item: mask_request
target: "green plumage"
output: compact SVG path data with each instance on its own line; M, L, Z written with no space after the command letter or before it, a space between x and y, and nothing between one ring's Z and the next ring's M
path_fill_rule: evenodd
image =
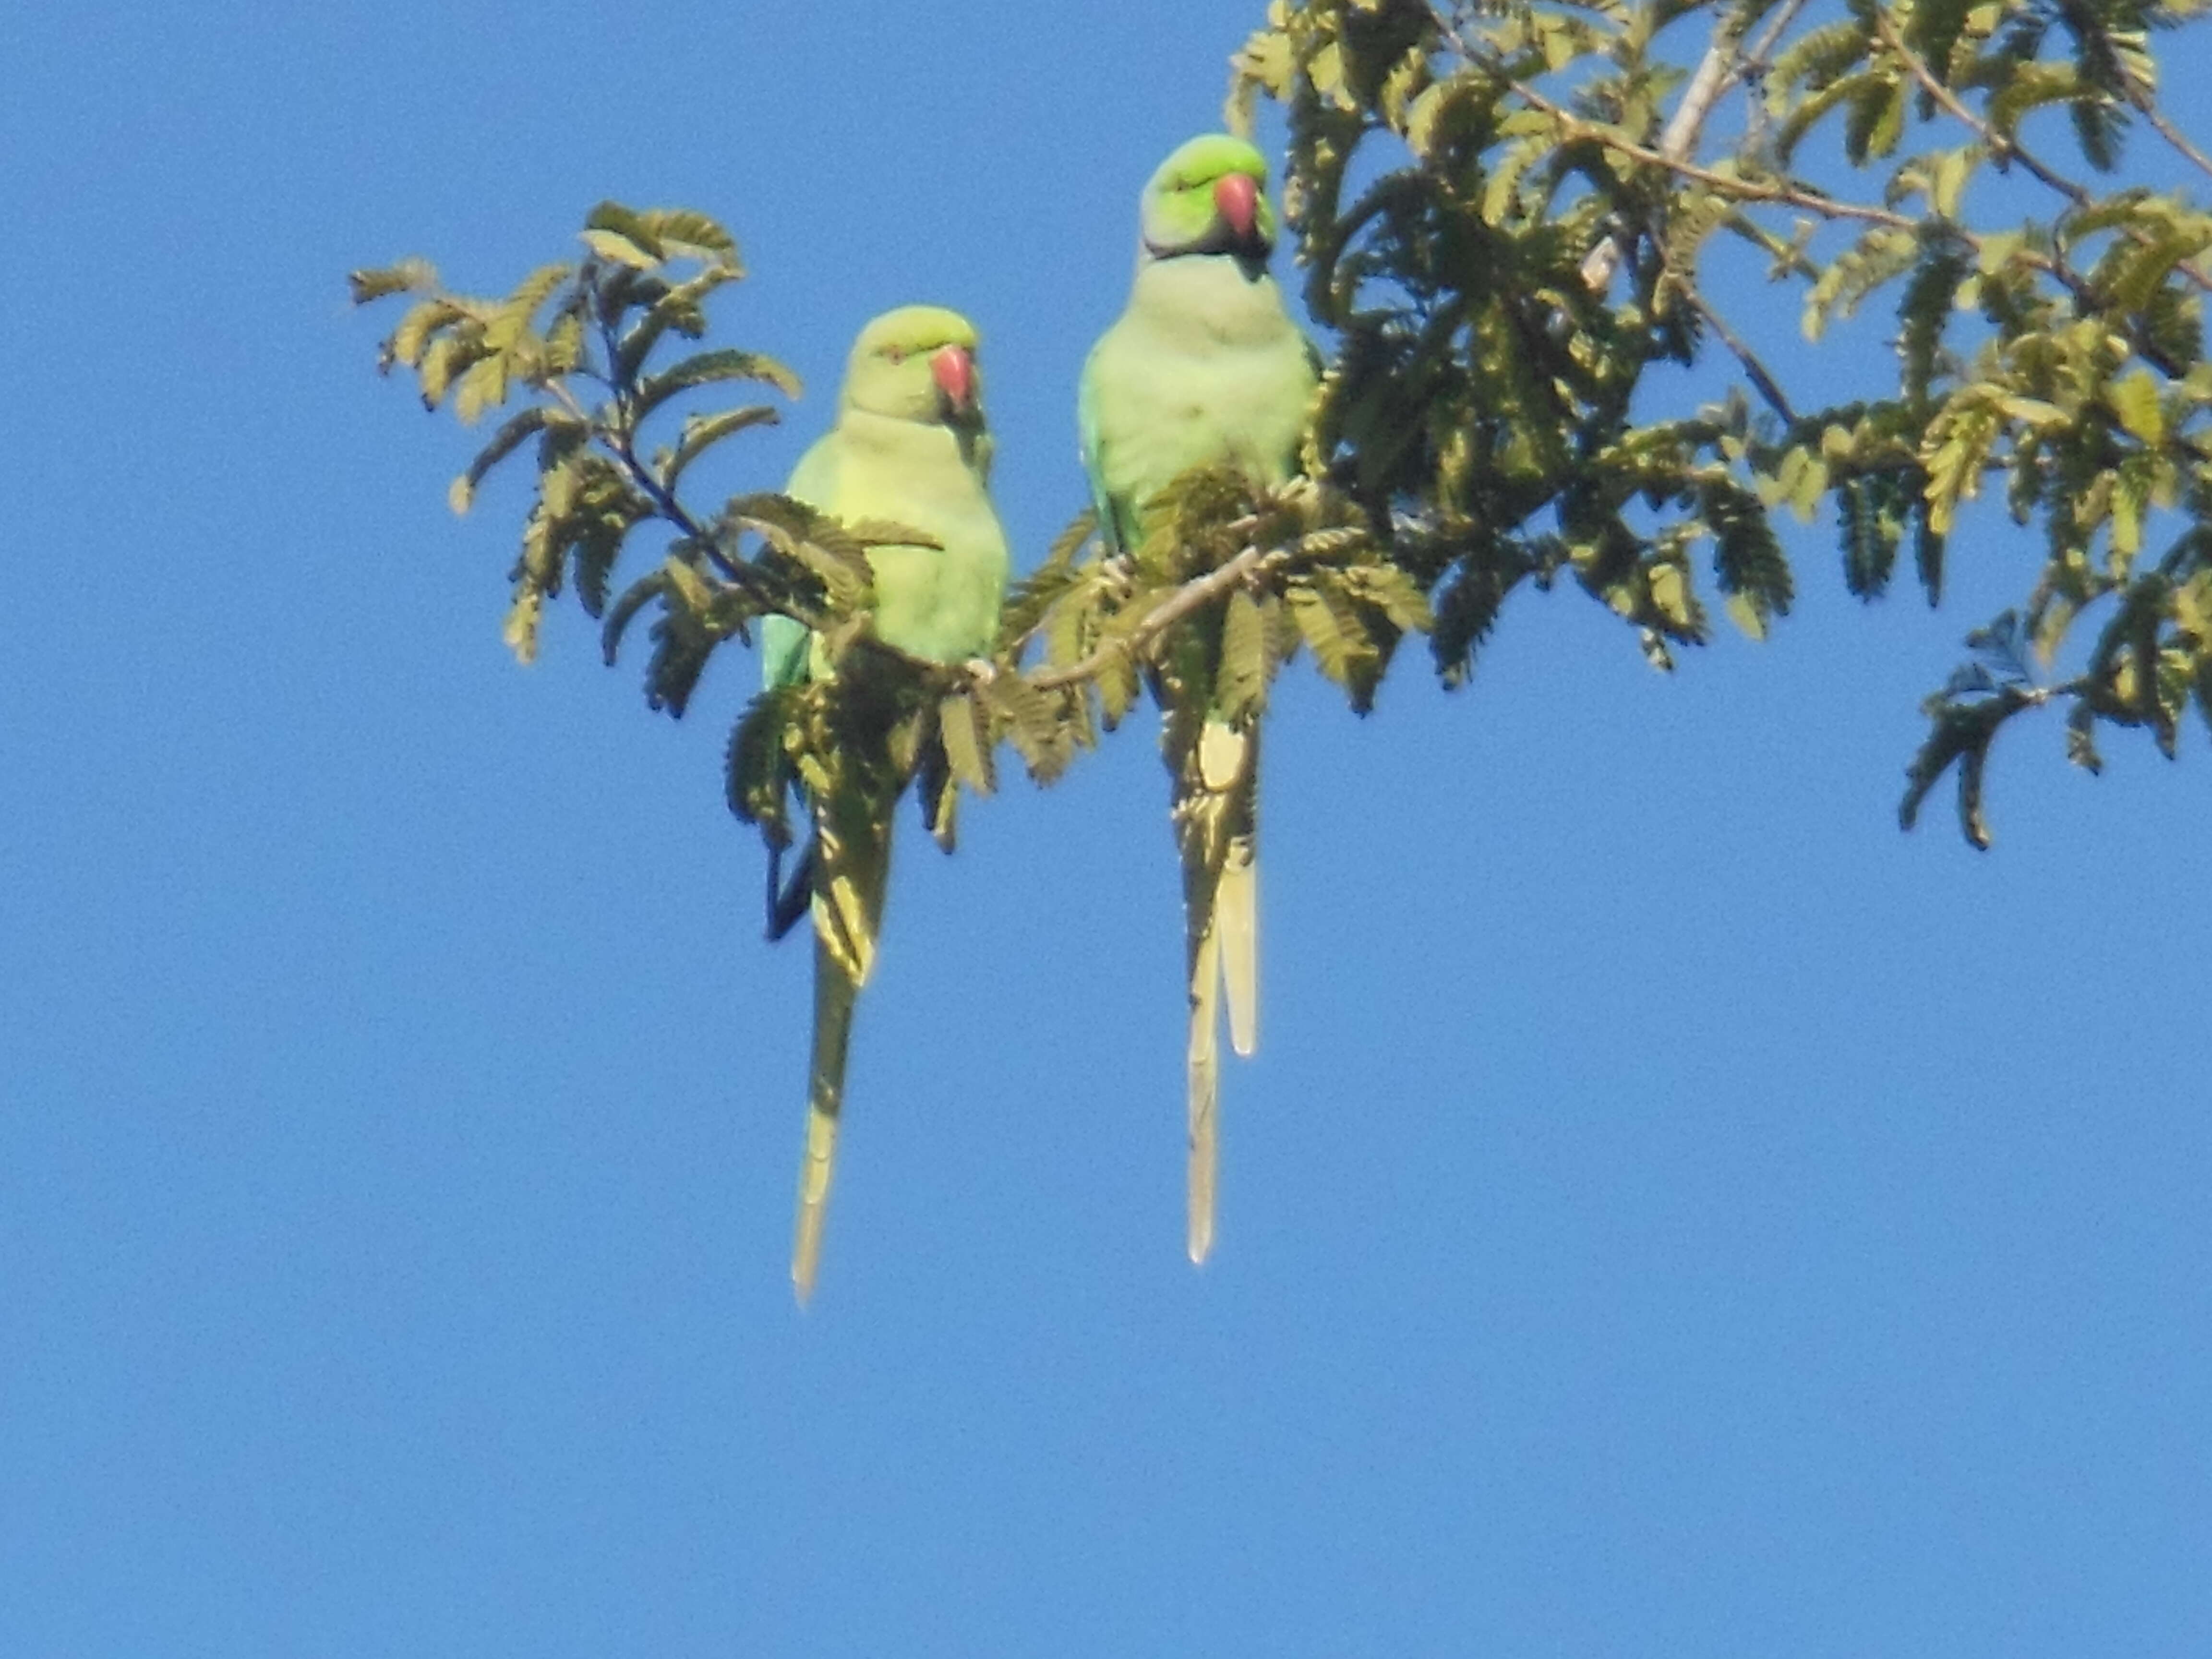
M1291 477L1318 366L1266 267L1274 234L1263 157L1243 140L1215 134L1194 139L1173 153L1149 180L1141 200L1139 261L1127 308L1091 350L1082 377L1078 415L1083 457L1103 532L1115 550L1133 550L1143 538L1146 503L1178 475L1201 465L1231 464L1264 487ZM1212 1247L1218 1161L1218 1018L1224 990L1233 1046L1241 1055L1255 1051L1257 1020L1256 821L1259 717L1166 707L1163 754L1173 780L1171 811L1183 872L1188 993L1189 1255L1198 1262Z
M785 493L848 522L886 521L921 533L937 545L892 544L871 549L876 635L911 655L950 664L988 653L994 641L1009 566L1007 542L988 492L990 447L974 364L977 335L963 318L939 307L907 307L873 319L861 333L849 360L836 425L801 457ZM877 766L854 765L841 794L811 801L815 836L810 860L816 979L806 1144L800 1176L792 1273L802 1303L815 1283L834 1164L854 1001L872 968L888 880L893 811L905 781ZM831 672L799 623L772 616L763 623L763 679L771 688Z

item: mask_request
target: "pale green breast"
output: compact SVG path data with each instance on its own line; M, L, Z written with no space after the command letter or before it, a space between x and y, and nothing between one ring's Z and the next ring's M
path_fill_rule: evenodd
M811 451L794 477L793 487L819 481L824 496L813 503L851 522L873 519L902 524L930 537L942 546L885 546L870 553L876 581L878 634L910 654L953 663L987 652L995 637L1009 568L1008 542L986 489L981 455L964 452L959 438L945 426L893 419L847 408L831 439L835 455L816 469Z
M1316 377L1308 342L1288 316L1272 277L1248 278L1233 258L1188 255L1149 264L1139 269L1127 310L1095 346L1085 374L1086 461L1125 540L1139 532L1139 512L1150 496L1184 471L1206 462L1229 461L1263 484L1278 484L1294 474L1305 415Z

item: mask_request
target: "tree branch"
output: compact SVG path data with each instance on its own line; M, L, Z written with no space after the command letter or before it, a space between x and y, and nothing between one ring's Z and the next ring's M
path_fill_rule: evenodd
M1836 199L1799 186L1764 182L1720 172L1680 157L1672 157L1598 124L1585 120L1521 81L1510 81L1514 91L1533 107L1552 117L1560 126L1564 137L1589 139L1631 159L1666 168L1682 177L1703 183L1740 201L1797 207L1828 219L1856 221L1910 230L1920 222L1917 219L1888 209Z
M1735 78L1735 61L1741 36L1732 24L1723 24L1709 46L1660 139L1660 154L1679 160L1689 155L1710 112ZM1595 292L1602 292L1610 283L1624 252L1619 232L1607 236L1585 258L1580 270L1585 284Z
M790 615L787 597L775 591L747 562L730 556L664 483L638 459L626 419L619 428L604 424L587 413L559 377L549 380L544 387L563 408L599 439L657 514L702 550L724 580L746 590L751 597L781 614ZM612 386L618 409L625 409L627 388ZM818 621L794 616L793 619L811 627ZM750 632L740 624L739 637L750 643Z
M1183 585L1150 610L1134 629L1075 663L1025 677L1036 690L1056 690L1096 678L1119 657L1136 658L1144 645L1180 621L1249 579L1289 562L1293 555L1287 550L1249 546L1213 570ZM1260 520L1252 514L1226 527L1242 535L1256 527Z
M1737 360L1755 390L1785 422L1794 426L1798 419L1787 398L1759 357L1695 287L1674 273L1674 287Z
M2212 177L2212 158L2209 158L2165 114L2148 89L2130 74L2125 77L2130 102L2158 134L2200 171Z
M1554 118L1565 138L1583 137L1634 160L1668 169L1680 176L1702 183L1741 203L1796 206L1832 221L1863 222L1917 233L1924 221L1891 210L1838 200L1798 186L1750 180L1662 154L1607 128L1577 116L1524 82L1509 81L1516 92L1534 107ZM2102 311L2104 303L2090 284L2056 257L2016 248L2010 256L2063 285L2088 312ZM2135 349L2154 366L2176 379L2182 371L2169 355L2160 351L2136 330L2128 335ZM1962 225L1952 224L1949 232L1978 253L1984 247L1984 239ZM2176 267L2203 290L2212 293L2212 281L2191 261Z
M1748 54L1739 56L1740 31L1725 24L1707 49L1660 138L1658 152L1677 162L1693 153L1704 126L1721 99L1749 76L1763 70L1776 43L1808 0L1784 0ZM1590 252L1582 265L1582 278L1593 291L1601 291L1608 285L1624 252L1618 233L1608 236Z
M1997 134L1984 118L1975 114L1936 76L1923 58L1905 42L1881 4L1871 8L1877 33L1922 88L1944 110L1969 128L1998 160L2016 160L2030 174L2079 208L2088 206L2095 198L2085 186L2057 173L2014 137Z
M2078 211L2093 207L2098 199L2091 190L2046 165L2015 137L1997 134L1984 118L1975 114L1936 76L1923 58L1903 40L1882 5L1872 8L1877 33L1915 80L1946 112L1972 131L1995 157L2016 161L2035 179L2066 198ZM2200 290L2212 292L2212 279L2192 260L2182 260L2177 266ZM2185 137L2176 132L2166 135L2188 155L2194 151ZM2131 228L2123 232L2141 246L2148 246L2149 238ZM2164 130L2163 117L2148 110L2154 125ZM2202 155L2191 155L2199 166L2212 169ZM2079 295L2084 289L2069 283ZM2064 281L2066 273L2053 270Z

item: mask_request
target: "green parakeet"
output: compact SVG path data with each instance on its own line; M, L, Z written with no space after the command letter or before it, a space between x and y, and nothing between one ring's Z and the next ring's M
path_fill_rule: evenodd
M1158 167L1142 191L1137 269L1127 309L1092 348L1082 376L1079 410L1082 456L1109 548L1127 552L1142 542L1146 501L1180 474L1205 464L1231 463L1262 486L1279 485L1295 473L1300 439L1318 372L1313 348L1290 317L1267 266L1275 233L1263 156L1244 140L1211 134L1185 143ZM1242 1056L1255 1051L1257 1024L1256 801L1260 728L1256 713L1225 720L1213 710L1164 708L1164 758L1172 775L1172 819L1182 863L1188 984L1188 1255L1200 1262L1212 1247L1218 1161L1218 1007L1224 988L1232 1044Z
M1007 541L987 489L992 447L981 412L975 328L951 310L916 306L893 310L868 323L849 356L836 426L806 451L786 485L786 494L846 521L885 520L924 533L939 545L893 544L871 548L877 637L914 656L950 664L988 653L996 636L1009 565ZM808 857L815 949L815 995L806 1139L799 1182L792 1274L802 1304L815 1284L833 1169L854 1001L872 968L887 881L894 809L905 779L860 765L834 799L811 799L815 838ZM763 684L773 688L831 672L803 626L774 615L763 623Z

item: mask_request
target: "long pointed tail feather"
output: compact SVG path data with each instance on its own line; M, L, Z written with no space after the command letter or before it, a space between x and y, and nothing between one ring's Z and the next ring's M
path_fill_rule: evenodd
M1233 723L1209 717L1201 736L1199 771L1207 794L1212 858L1218 861L1212 913L1220 941L1220 960L1233 1049L1246 1058L1257 1050L1258 985L1256 817L1260 724L1249 715Z
M1206 1261L1213 1243L1218 1164L1218 989L1221 974L1219 939L1210 916L1192 906L1188 913L1190 1021L1188 1055L1188 1155L1187 1240L1189 1260L1195 1265Z
M800 1170L791 1273L797 1298L803 1306L816 1285L834 1168L853 1017L859 988L827 943L817 938L815 956L814 1028L810 1073L806 1139Z
M1251 1057L1257 1047L1257 880L1256 848L1250 838L1232 839L1226 853L1217 890L1215 923L1220 940L1221 975L1224 988L1232 1049L1241 1057Z
M806 1140L799 1179L792 1267L794 1292L803 1306L816 1284L832 1178L855 1003L873 963L888 879L891 802L860 796L817 809L816 831L808 853L813 890L810 908L815 938L815 989Z
M1225 991L1232 1046L1243 1055L1256 1048L1257 933L1255 817L1257 721L1205 719L1176 764L1173 816L1182 865L1190 1022L1188 1051L1188 1247L1193 1263L1204 1261L1213 1243L1218 1172L1219 1028Z

